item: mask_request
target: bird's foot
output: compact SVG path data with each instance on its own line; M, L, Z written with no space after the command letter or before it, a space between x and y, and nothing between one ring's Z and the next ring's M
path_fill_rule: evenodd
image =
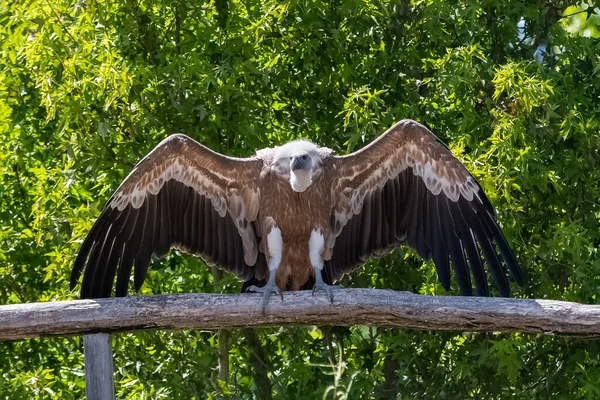
M328 295L332 305L333 303L333 290L337 290L340 287L332 285L329 285L325 283L321 280L320 282L318 281L314 284L313 288L312 293L314 296L316 290L324 290Z
M280 289L275 283L270 282L262 287L258 287L254 285L250 286L245 291L248 292L263 293L263 298L262 309L263 315L266 311L266 308L269 301L270 295L273 293L280 295L282 302L283 300L283 295Z

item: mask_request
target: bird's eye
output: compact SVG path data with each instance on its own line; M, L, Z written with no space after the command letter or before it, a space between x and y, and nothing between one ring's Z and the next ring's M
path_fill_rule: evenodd
M301 160L306 160L307 158L306 154L305 156L304 154L301 158L303 159Z

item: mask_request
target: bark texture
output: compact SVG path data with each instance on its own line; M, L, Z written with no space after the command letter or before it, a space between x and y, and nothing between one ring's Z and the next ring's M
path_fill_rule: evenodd
M262 294L185 294L116 298L8 305L0 306L0 340L11 340L49 336L127 331L145 329L219 329L276 326L328 325L349 326L358 325L396 327L429 330L518 332L600 337L600 306L557 301L502 298L435 296L424 296L406 292L370 289L341 289L334 292L334 305L324 294L318 293L313 296L310 291L286 292L283 301L273 295L264 315L261 310Z

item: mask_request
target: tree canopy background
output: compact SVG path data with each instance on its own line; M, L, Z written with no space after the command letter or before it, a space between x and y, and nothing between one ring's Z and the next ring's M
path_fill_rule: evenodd
M556 299L595 304L600 303L600 138L600 80L599 3L560 0L506 1L379 0L216 0L206 3L175 0L3 0L0 9L0 304L77 298L68 288L68 275L79 246L113 190L141 157L169 133L182 132L224 154L248 157L256 149L303 137L343 153L361 148L397 120L409 117L429 126L473 172L496 208L498 219L525 272L527 289L514 291L515 296ZM285 327L223 334L212 332L141 332L114 335L117 398L142 398L279 398L422 398L600 398L600 345L599 341L519 334L421 332L395 329ZM8 399L71 399L85 396L81 337L0 342L0 397ZM342 282L347 286L389 288L443 296L432 263L424 263L410 250L401 249L369 263ZM229 274L220 278L200 260L174 252L154 263L140 294L188 292L239 292L241 283ZM230 352L228 382L218 379L219 346Z

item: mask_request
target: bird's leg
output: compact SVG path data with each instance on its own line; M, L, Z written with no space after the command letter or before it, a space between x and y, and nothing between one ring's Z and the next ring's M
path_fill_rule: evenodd
M283 300L283 294L279 288L276 284L275 277L276 273L276 268L270 271L270 276L268 281L266 285L262 287L258 287L254 285L247 288L246 291L249 292L263 293L262 311L265 313L266 309L271 293L280 294L282 302Z
M316 290L320 289L325 291L328 295L333 305L333 290L336 286L329 285L324 282L322 276L322 271L324 263L322 256L322 254L324 247L324 238L320 230L316 229L311 234L309 242L309 250L310 260L315 273L315 282L312 293L314 294Z
M269 269L269 279L266 285L262 288L258 288L254 285L249 287L246 291L263 292L263 300L262 309L264 315L266 309L271 293L275 293L280 295L283 302L283 295L276 283L276 272L281 262L283 251L283 241L280 229L273 224L266 238L268 252L266 253Z
M315 272L315 284L314 284L312 293L314 294L316 290L320 289L325 291L328 295L332 305L333 303L333 289L337 289L338 287L333 285L329 285L324 282L322 276L322 269L314 268Z

